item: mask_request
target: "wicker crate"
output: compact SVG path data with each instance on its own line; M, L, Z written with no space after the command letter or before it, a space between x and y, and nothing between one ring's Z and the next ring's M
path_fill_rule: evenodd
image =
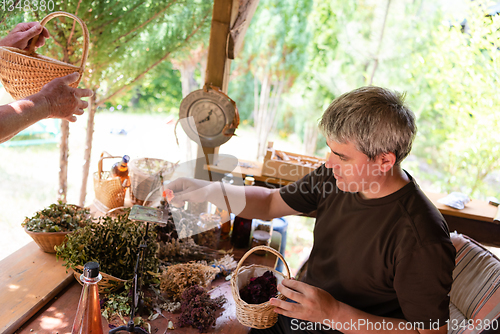
M303 155L273 149L273 143L269 142L262 169L262 176L272 177L292 181L296 181L317 168L327 160L327 159Z

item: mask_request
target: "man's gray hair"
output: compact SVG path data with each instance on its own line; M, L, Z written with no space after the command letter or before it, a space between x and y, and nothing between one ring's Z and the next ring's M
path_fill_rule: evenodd
M344 94L334 100L324 113L319 125L321 130L327 139L342 143L353 142L359 150L373 160L378 154L391 152L396 155L396 165L406 158L410 152L417 129L413 112L404 104L405 95L384 88L372 86L365 86Z

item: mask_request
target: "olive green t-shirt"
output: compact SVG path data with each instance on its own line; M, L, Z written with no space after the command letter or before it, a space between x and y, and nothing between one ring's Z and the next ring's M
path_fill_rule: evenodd
M357 193L344 192L338 189L332 171L323 165L300 180L281 189L280 193L285 202L293 209L305 213L317 210L314 231L314 242L308 263L305 282L325 290L338 300L370 314L405 319L410 322L423 323L426 328L437 321L442 326L449 317L449 293L453 279L452 274L455 263L455 250L449 236L448 226L440 213L424 194L409 174L410 182L395 193L382 198L366 200Z

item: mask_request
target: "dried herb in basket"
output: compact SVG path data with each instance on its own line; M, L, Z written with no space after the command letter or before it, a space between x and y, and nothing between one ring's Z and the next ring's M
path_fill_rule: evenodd
M60 201L58 203L51 204L50 206L39 211L31 218L26 217L22 225L24 227L29 231L34 232L68 232L76 230L85 225L90 221L90 211L87 209L79 207L75 205L67 204Z
M146 224L139 222L129 220L127 215L120 215L117 217L100 217L99 220L91 223L69 235L66 243L56 248L56 256L66 261L66 268L73 268L79 265L83 266L87 261L95 261L99 263L102 272L125 280L132 279L134 272L134 268L137 258L138 248L145 234ZM156 232L151 228L148 233L149 239L144 264L144 273L151 272L156 273L158 270L158 260L157 256L158 244L156 240Z
M256 277L250 278L250 283L239 291L240 296L242 300L249 304L260 304L269 301L273 297L277 296L277 279L271 271L266 271L263 275Z

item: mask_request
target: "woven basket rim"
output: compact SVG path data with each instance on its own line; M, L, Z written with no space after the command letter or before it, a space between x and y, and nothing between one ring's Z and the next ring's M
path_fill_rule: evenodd
M63 235L71 233L75 231L76 230L71 231L67 231L53 232L35 232L27 230L27 227L24 227L25 231L27 234L40 235Z
M75 69L79 71L80 71L82 67L71 64L63 62L59 60L48 57L40 54L36 54L30 55L27 52L27 51L11 47L2 46L0 49L1 50L8 53L11 53L29 60L34 58L38 61L41 61L46 63L60 66L64 66L68 68Z
M140 158L132 159L129 163L129 171L135 174L141 174L146 176L149 177L158 175L160 171L164 170L168 170L170 171L168 172L173 172L176 168L178 164L167 160L158 158L152 158L144 157ZM159 161L163 161L167 166L153 173L148 173L146 172L142 169L138 168L137 163L142 160L147 160Z

